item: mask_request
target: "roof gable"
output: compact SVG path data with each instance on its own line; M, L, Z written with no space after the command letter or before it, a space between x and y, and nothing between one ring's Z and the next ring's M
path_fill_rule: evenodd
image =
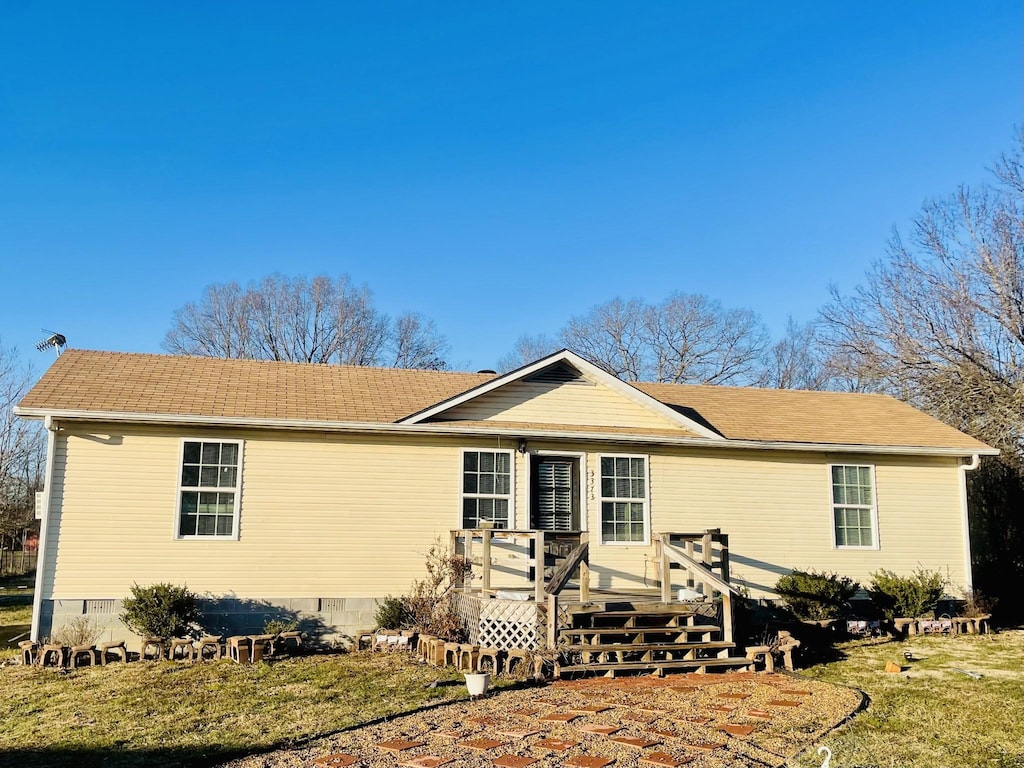
M627 383L611 375L568 350L562 350L512 372L498 377L404 419L399 423L411 425L444 420L499 421L566 424L622 426L625 418L626 425L644 428L676 429L694 436L717 440L724 439L717 432ZM584 389L588 387L593 390L588 396Z

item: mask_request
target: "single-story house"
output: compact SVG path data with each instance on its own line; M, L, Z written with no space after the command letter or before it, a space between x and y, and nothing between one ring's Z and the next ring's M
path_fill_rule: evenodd
M372 624L378 598L406 593L414 579L424 578L424 554L434 541L446 544L467 531L493 530L495 539L487 555L489 589L529 589L537 580L536 532L584 535L589 542L589 586L594 590L640 593L662 589L665 572L659 550L669 534L712 532L729 536L728 579L750 596L770 596L778 577L795 568L833 571L865 582L880 567L907 574L920 567L939 571L960 588L971 584L965 474L994 449L895 399L882 395L623 382L568 350L553 354L507 374L388 369L71 350L61 354L16 408L18 416L44 420L50 438L32 638L41 639L73 617L87 615L107 627L112 638L130 637L117 616L131 585L172 581L208 597L207 607L232 627L253 627L274 609L315 620L330 632L348 635ZM501 531L520 531L529 541L500 540Z

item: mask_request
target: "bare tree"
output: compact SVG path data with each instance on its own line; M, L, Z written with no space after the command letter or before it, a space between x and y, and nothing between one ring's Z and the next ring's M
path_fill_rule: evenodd
M38 422L31 422L13 416L13 408L30 388L33 378L30 370L21 364L16 350L4 348L0 342L0 549L11 547L18 538L34 524L35 492L41 488L45 458L44 433Z
M546 334L534 335L536 336L522 335L516 342L511 352L499 359L498 364L498 370L503 373L509 372L555 352L563 347L557 340L549 338Z
M994 170L995 183L974 189L963 187L951 198L927 203L915 222L909 241L894 232L885 259L874 265L864 284L848 297L836 292L821 314L836 359L846 362L847 374L875 382L880 387L1020 459L1024 459L1024 190L1020 145L1012 155L1003 157Z
M990 183L977 188L961 187L954 196L925 204L907 239L894 232L885 259L874 265L863 285L847 296L834 291L832 301L820 313L835 361L846 366L844 373L911 402L943 420L1004 451L998 459L985 459L980 469L969 474L970 520L975 586L981 593L999 598L1006 619L1017 622L1024 616L1017 597L1024 586L1024 532L1019 509L1024 497L1024 217L1024 131L1017 136L1014 151L998 160Z
M432 322L412 313L393 320L375 308L369 288L354 285L347 275L334 279L318 275L311 280L272 275L243 289L236 283L209 285L198 302L190 302L174 313L173 324L164 341L164 348L175 354L354 365L379 365L441 369L446 367L447 344Z
M614 375L628 381L653 381L671 383L747 384L756 381L760 372L760 360L768 344L768 333L756 314L746 309L724 309L719 302L698 294L673 293L659 304L646 304L637 298L627 301L617 298L593 308L585 315L573 317L560 333L561 344L584 356Z

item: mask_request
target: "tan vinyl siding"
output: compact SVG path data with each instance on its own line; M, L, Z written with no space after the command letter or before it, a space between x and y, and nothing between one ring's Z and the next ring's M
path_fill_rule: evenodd
M423 557L433 540L459 525L460 442L436 441L431 444L397 446L385 439L352 440L283 433L273 435L192 431L186 436L245 440L239 540L175 540L180 437L167 431L134 429L131 433L69 435L66 439L70 461L62 507L50 527L50 546L61 537L53 597L121 597L133 581L187 583L194 591L245 597L275 595L294 597L371 596L405 592L414 578L423 578Z
M133 583L181 582L198 592L242 597L365 597L404 593L424 573L423 556L433 541L461 526L461 448L515 448L500 439L413 438L402 444L393 438L262 431L208 430L76 425L60 432L55 451L51 514L43 576L43 598L120 598ZM730 536L733 579L756 595L770 589L780 575L794 567L835 571L866 582L870 572L882 567L908 573L918 566L942 571L955 585L965 583L958 472L956 460L679 449L648 450L631 445L597 450L593 444L531 441L529 449L583 455L583 511L591 537L591 564L594 587L618 588L655 587L658 575L653 546L600 544L599 457L603 452L650 455L651 532L698 532L714 526ZM181 438L243 439L242 493L238 540L175 540ZM829 462L875 464L880 550L846 550L833 547ZM514 451L516 527L529 528L529 458ZM517 552L496 548L494 587L522 585L526 565Z
M492 421L546 423L567 425L610 426L628 425L634 428L678 428L681 436L688 433L671 421L634 401L602 385L586 383L556 384L524 381L512 383L445 412L443 420Z

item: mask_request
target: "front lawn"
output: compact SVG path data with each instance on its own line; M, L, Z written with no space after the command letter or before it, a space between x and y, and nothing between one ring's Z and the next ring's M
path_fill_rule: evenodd
M225 661L199 664L136 662L59 673L52 668L10 666L0 669L0 723L0 765L24 768L92 768L169 768L173 766L204 766L278 746L285 746L351 726L467 694L460 674L414 663L402 652L306 656L258 665L239 665ZM437 687L425 687L441 677Z

